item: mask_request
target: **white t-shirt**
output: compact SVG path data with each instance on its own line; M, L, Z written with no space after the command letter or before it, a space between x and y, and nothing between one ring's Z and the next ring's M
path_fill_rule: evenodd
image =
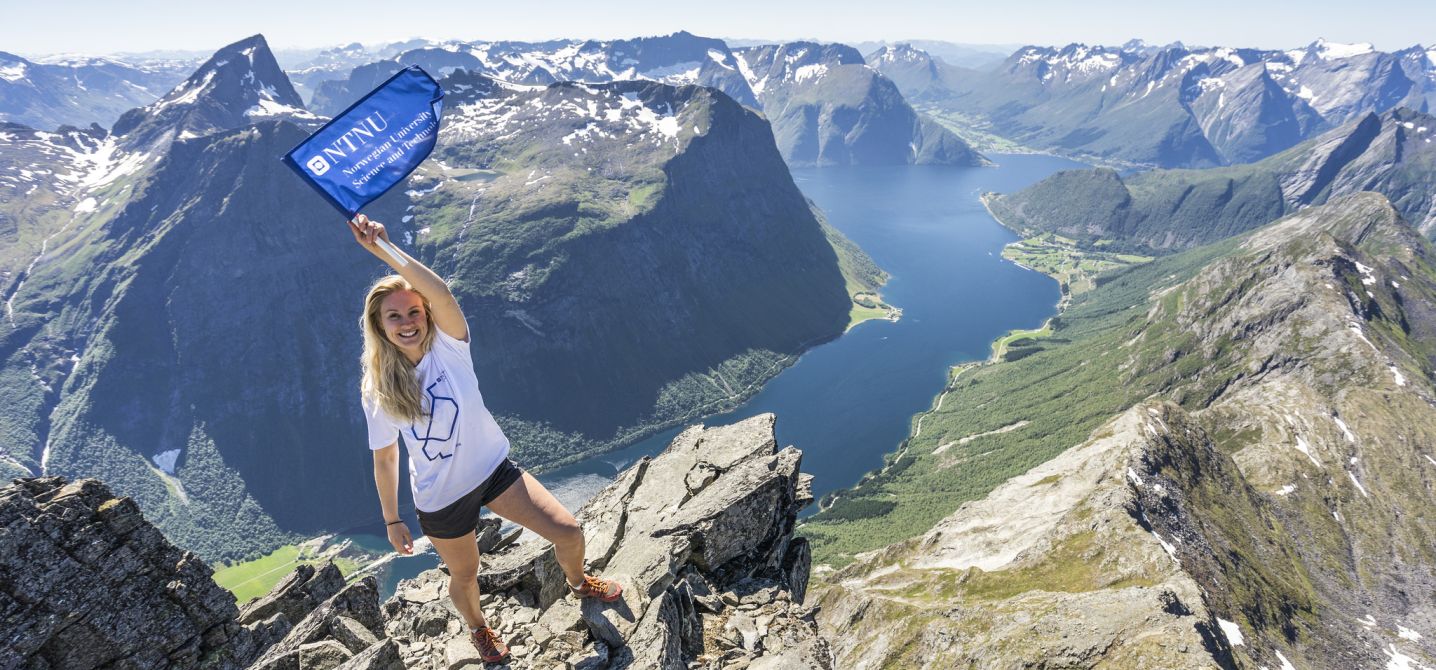
M467 342L455 339L436 326L432 347L416 366L426 416L415 422L397 420L376 404L361 398L367 423L369 448L375 450L390 446L401 434L408 454L411 489L416 508L425 512L438 511L475 489L489 477L508 454L509 442L483 403Z

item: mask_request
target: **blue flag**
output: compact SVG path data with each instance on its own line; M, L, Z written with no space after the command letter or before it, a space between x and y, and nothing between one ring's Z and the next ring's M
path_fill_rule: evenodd
M412 66L402 70L325 125L283 156L282 160L350 220L364 207L409 175L431 152L436 142L444 93L437 82L421 68Z

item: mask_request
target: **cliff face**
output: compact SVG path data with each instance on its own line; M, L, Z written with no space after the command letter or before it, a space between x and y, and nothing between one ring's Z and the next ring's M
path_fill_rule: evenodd
M833 648L841 665L930 667L1065 659L1080 667L1371 667L1432 662L1436 619L1424 598L1436 560L1428 544L1436 502L1430 493L1436 470L1428 446L1436 428L1431 377L1436 346L1436 284L1431 246L1380 196L1368 192L1308 209L1212 250L1197 250L1115 278L1081 302L1102 302L1096 326L1062 330L1038 353L954 387L947 406L973 403L983 384L1004 384L1001 375L1071 366L1062 396L1097 411L1117 387L1134 399L1064 452L959 509L922 536L863 556L815 586L825 631L876 630L873 621L901 616L912 622L900 634L863 636ZM1008 448L970 439L952 455L922 455L909 472L970 454L1001 461ZM1100 354L1062 361L1100 340ZM1036 417L1016 429L1043 431ZM1030 414L1038 409L1019 400L1013 410ZM1115 296L1134 295L1130 310Z
M479 580L487 617L506 636L514 656L509 667L648 668L727 667L735 663L759 668L831 668L830 651L817 632L814 607L804 605L809 555L806 542L791 535L798 511L812 500L807 476L799 472L800 452L775 444L772 414L728 426L685 430L661 455L635 463L576 513L585 530L589 570L623 582L625 598L611 605L569 598L549 545L540 540L487 549ZM380 605L373 577L352 577L347 585L333 565L300 567L266 595L237 608L198 557L174 548L142 517L131 498L113 498L104 486L90 479L70 485L54 478L25 480L0 491L0 518L13 533L0 549L0 600L8 645L0 657L7 667L42 668L254 667L269 670L308 669L451 668L481 661L447 595L447 575L440 568L401 583L397 595Z

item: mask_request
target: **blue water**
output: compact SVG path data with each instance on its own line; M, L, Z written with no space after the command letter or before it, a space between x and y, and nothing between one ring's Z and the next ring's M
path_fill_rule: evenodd
M830 223L865 250L892 277L882 291L885 301L904 310L900 322L866 321L838 339L810 350L737 410L703 419L706 425L724 425L768 411L776 414L779 445L794 445L803 451L802 471L813 474L816 495L854 485L865 472L881 467L883 454L894 450L908 436L914 415L927 409L946 383L947 370L957 363L987 358L992 340L1012 329L1037 327L1054 312L1060 294L1055 280L1001 259L1001 248L1017 238L988 215L977 197L984 191L1014 192L1057 171L1087 166L1066 159L1032 155L1002 155L996 168L917 166L795 169L792 174L800 189L822 209ZM538 476L569 509L576 509L623 468L643 456L660 453L680 429L675 427L617 451ZM387 593L398 580L433 566L432 553L426 560L408 559L395 562L386 581Z

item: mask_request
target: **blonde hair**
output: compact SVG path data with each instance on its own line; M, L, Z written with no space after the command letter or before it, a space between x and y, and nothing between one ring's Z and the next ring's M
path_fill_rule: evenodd
M361 356L361 393L365 399L375 403L393 418L415 422L424 416L420 386L414 367L399 348L386 337L380 313L384 299L399 291L412 291L419 296L424 306L427 325L425 338L422 345L425 352L432 346L435 329L430 301L401 276L391 275L380 279L369 289L360 323L363 339L363 350Z

